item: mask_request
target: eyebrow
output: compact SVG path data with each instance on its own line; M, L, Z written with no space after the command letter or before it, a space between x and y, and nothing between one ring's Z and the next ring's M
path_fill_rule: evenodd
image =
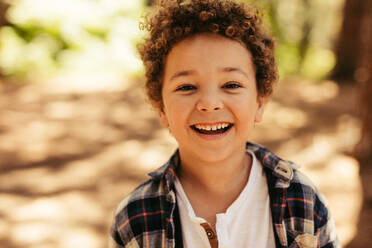
M235 72L239 73L248 78L249 78L248 76L242 69L234 67L222 67L224 68L219 68L219 71L226 72ZM182 71L177 72L170 78L170 82L171 81L179 77L186 76L188 76L197 72L194 70L184 70Z
M235 72L239 73L243 75L247 78L249 78L246 72L245 73L242 69L234 67L226 67L219 69L224 72Z
M170 81L174 80L176 78L184 76L189 76L187 75L193 74L197 71L194 70L185 70L177 72L170 78Z

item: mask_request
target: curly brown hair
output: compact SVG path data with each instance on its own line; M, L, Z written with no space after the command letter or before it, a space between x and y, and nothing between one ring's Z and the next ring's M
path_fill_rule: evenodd
M262 13L256 8L245 3L237 3L230 0L161 0L152 13L151 11L140 24L140 29L149 31L149 36L145 38L143 43L139 44L138 49L145 67L146 75L146 89L149 100L155 107L162 107L162 79L165 60L172 47L178 42L188 37L201 33L215 33L244 43L248 50L251 52L256 71L256 78L258 93L259 96L269 96L272 92L273 84L277 79L277 70L274 55L274 43L273 39L262 26Z

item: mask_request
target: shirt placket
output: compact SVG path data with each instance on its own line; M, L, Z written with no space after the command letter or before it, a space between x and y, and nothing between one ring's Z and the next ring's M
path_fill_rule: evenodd
M202 226L205 231L208 238L208 240L210 244L211 248L218 248L218 240L217 235L213 228L212 227L209 223L205 222L200 224Z

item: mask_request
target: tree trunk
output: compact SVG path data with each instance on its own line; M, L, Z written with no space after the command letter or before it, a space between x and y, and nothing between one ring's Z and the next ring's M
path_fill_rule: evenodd
M1 27L8 24L8 23L5 17L6 12L9 6L5 1L1 0L0 1L0 27Z
M365 10L365 14L362 18L360 45L360 60L355 75L357 82L361 84L361 105L362 133L360 141L356 147L355 152L357 158L360 164L360 174L363 190L363 204L359 219L357 236L353 240L348 247L370 247L372 242L371 233L372 235L372 96L372 16L372 1L369 0Z
M362 54L360 47L361 27L362 17L366 14L367 6L371 0L346 0L344 8L344 17L342 27L336 47L336 52L337 62L332 74L333 79L351 81L354 79L354 74L356 70L359 63L359 59Z

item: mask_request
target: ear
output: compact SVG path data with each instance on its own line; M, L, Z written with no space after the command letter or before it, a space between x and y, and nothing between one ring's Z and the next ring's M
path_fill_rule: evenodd
M164 108L158 107L157 106L157 111L159 119L160 122L162 126L167 127L169 126L169 123L166 115L163 109Z
M258 108L257 108L254 120L256 122L261 122L263 118L263 115L265 107L268 101L268 97L264 97L258 96L257 100L258 106Z

